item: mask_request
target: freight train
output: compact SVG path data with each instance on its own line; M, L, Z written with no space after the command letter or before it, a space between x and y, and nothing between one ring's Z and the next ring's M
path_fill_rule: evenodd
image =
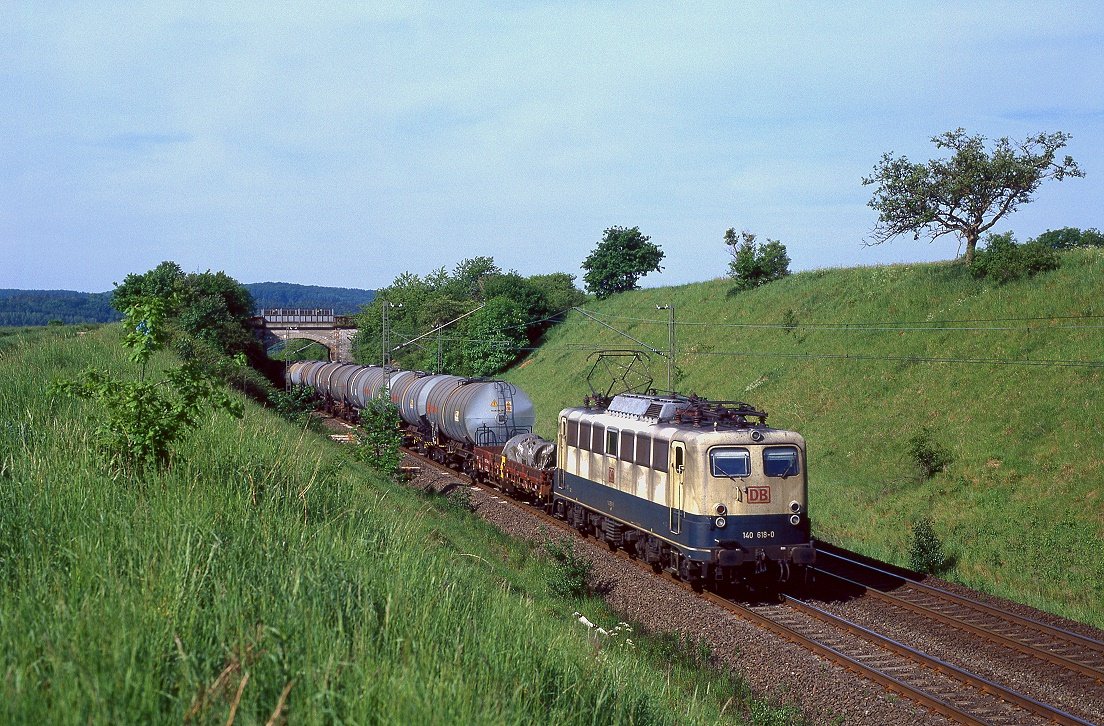
M805 441L799 433L767 427L767 414L744 403L710 401L692 396L629 393L587 397L583 406L560 411L555 443L534 435L535 408L527 395L508 382L348 364L313 361L293 363L288 370L288 383L314 388L328 412L353 419L374 401L391 401L404 422L404 444L472 477L539 506L578 529L651 564L657 572L666 570L698 587L721 589L734 585L807 580L815 561L808 510Z

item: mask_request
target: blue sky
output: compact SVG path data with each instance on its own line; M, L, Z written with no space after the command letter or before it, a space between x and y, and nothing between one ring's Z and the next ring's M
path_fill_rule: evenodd
M5 2L0 46L0 239L0 288L57 288L98 291L169 258L190 271L223 270L243 282L278 281L369 288L384 286L405 270L420 274L481 254L526 275L564 270L573 274L609 225L638 226L666 251L665 271L644 278L649 287L720 277L726 268L725 228L746 229L787 244L794 270L952 258L958 243L899 238L875 249L862 246L876 219L861 181L887 150L923 161L935 153L929 137L960 126L991 138L1064 130L1086 177L1050 183L996 230L1013 230L1021 240L1061 226L1104 228L1104 9L1096 2L859 3L831 2L714 3L588 2L343 3L55 2Z

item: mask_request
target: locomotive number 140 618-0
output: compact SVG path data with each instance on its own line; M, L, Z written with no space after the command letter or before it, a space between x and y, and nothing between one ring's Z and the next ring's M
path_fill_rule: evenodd
M743 531L741 536L745 539L770 539L775 537L775 531Z

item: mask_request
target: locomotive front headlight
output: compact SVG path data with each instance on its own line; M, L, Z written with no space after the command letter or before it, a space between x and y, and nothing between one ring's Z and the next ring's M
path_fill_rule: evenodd
M719 503L715 505L715 513L719 516L723 516L727 514L727 507L723 503Z
M790 503L790 508L792 513L799 514L802 510L802 506L800 502L795 500Z
M715 521L716 528L724 528L727 523L725 517L721 516L718 516Z
M790 523L795 526L799 524L802 518L797 514L795 514L790 517Z

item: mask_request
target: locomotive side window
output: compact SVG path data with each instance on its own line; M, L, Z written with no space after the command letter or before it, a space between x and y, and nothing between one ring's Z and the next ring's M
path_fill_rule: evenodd
M632 461L634 457L634 442L635 436L633 432L629 431L622 431L620 435L620 458L626 461Z
M604 450L606 455L617 456L618 452L619 431L616 429L606 429L605 444Z
M567 420L566 443L568 446L577 447L579 438L579 421L573 421Z
M652 460L652 468L658 471L664 472L668 472L669 456L669 447L667 441L659 440L654 440L652 450L653 459Z
M764 472L766 476L779 477L793 476L799 474L799 461L797 448L787 446L785 447L768 447L763 450L763 456Z
M633 460L638 466L651 467L651 451L652 439L644 434L638 434L636 438L636 444L635 455Z
M578 448L585 449L590 452L591 448L591 424L580 424L578 427Z
M714 477L745 477L750 475L750 453L748 449L742 448L714 448L709 451L711 472Z

